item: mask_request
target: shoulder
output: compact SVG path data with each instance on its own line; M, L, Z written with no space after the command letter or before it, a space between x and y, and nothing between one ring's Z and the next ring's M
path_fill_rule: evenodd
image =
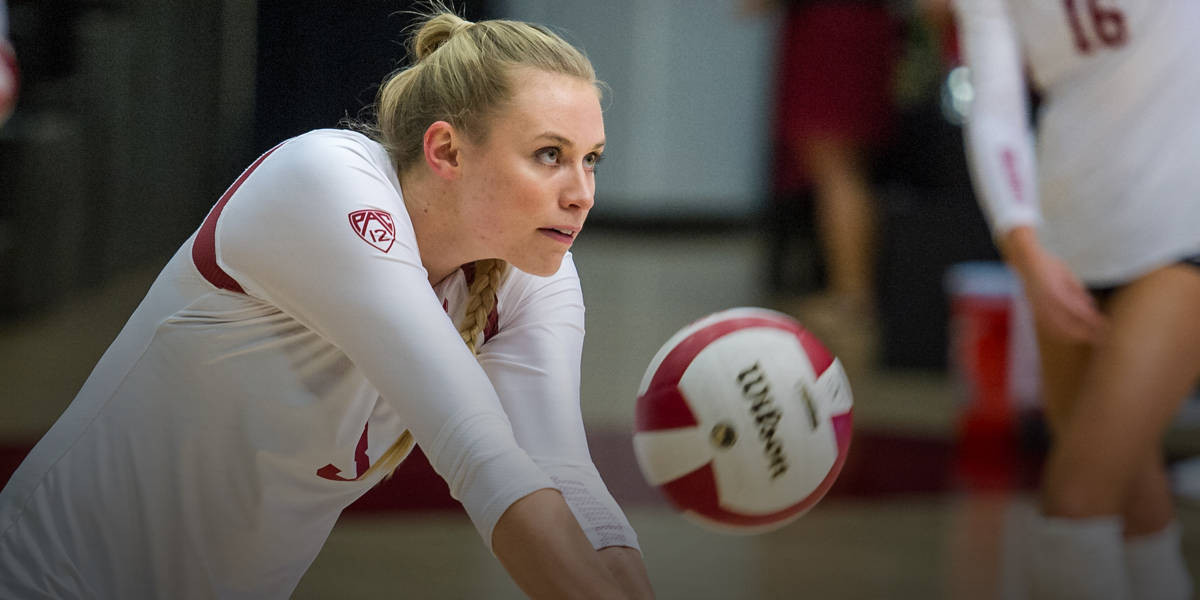
M317 235L336 223L338 227L350 227L357 236L383 251L390 250L393 238L415 239L404 205L399 184L387 153L381 145L358 132L325 129L312 131L285 141L269 151L247 169L226 194L227 203L220 204L221 231L228 235L231 227L240 225L245 235L255 239L263 237L262 228L269 224L287 229L291 235ZM372 238L373 226L382 227L385 231Z
M374 170L391 172L392 170L387 153L380 144L360 133L348 130L328 129L318 129L292 138L282 143L271 152L271 161L285 164L298 168L299 173L328 173L348 166L359 167L367 166Z
M256 197L260 204L275 202L287 207L294 207L308 203L320 206L346 205L393 210L402 204L399 182L386 150L378 143L358 132L321 128L284 141L264 154L243 176L245 185L241 185L238 195Z

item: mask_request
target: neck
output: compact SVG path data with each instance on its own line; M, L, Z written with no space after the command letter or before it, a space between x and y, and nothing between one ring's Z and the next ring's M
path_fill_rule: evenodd
M436 285L463 265L474 260L463 242L463 229L457 221L453 195L449 186L437 178L415 170L400 177L401 189L405 205L412 223L422 264L427 271L430 284Z

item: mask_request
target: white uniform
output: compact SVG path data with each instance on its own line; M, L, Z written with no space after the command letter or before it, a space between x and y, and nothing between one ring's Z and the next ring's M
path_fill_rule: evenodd
M1065 260L1085 283L1095 286L1121 284L1157 267L1200 252L1200 37L1200 1L1181 0L956 0L960 37L976 93L967 126L968 148L977 189L996 236L1019 224L1041 224L1045 245ZM1024 79L1026 66L1044 100L1038 124L1036 170Z
M497 309L477 358L469 352L448 315L462 319L468 276L462 270L433 288L429 285L392 165L382 147L356 132L320 130L292 139L264 155L226 192L199 229L172 258L70 406L23 463L0 495L0 598L266 598L287 597L319 551L340 512L384 476L355 479L408 428L489 544L495 522L514 501L540 488L559 487L594 546L636 546L635 535L590 461L578 403L584 309L577 275L569 254L556 275L542 278L511 269L497 295Z

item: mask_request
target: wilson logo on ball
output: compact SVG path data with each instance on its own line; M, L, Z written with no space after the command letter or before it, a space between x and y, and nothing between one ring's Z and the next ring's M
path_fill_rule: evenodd
M649 365L640 386L635 417L634 448L641 471L650 484L658 487L672 504L686 516L702 524L723 531L754 533L776 529L802 515L826 494L843 466L851 438L852 396L842 365L813 334L787 315L759 308L734 308L711 315L681 329L662 346Z
M752 366L738 373L737 380L742 389L743 396L750 405L750 410L758 430L758 435L764 446L763 450L768 460L772 480L787 472L787 459L782 447L782 443L777 439L776 430L782 415L771 396L771 389L760 363L756 361Z

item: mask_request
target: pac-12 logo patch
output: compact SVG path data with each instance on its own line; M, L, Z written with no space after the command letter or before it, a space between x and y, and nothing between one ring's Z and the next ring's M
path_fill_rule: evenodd
M389 251L395 239L395 228L392 216L387 211L368 209L360 210L349 213L350 224L359 237L371 245L385 253Z

